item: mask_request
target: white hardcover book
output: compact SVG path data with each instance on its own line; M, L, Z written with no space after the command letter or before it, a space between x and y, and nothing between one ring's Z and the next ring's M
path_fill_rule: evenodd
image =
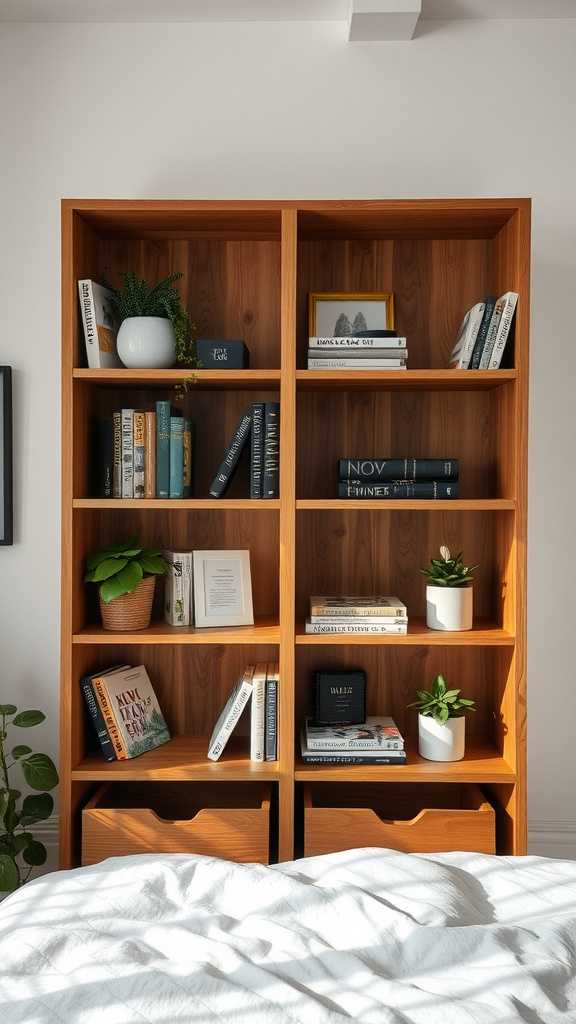
M333 369L354 369L363 371L370 370L397 370L406 369L406 359L371 359L339 358L335 357L330 359L322 358L308 358L308 369L318 369L322 370Z
M252 691L250 737L250 757L252 761L260 762L265 760L265 709L267 668L266 663L258 663L255 667L252 682L253 687Z
M122 409L121 417L122 437L122 498L134 498L134 466L133 451L134 447L133 440L133 427L134 409Z
M113 412L113 498L122 498L122 417L121 412Z
M489 362L488 369L498 369L501 363L504 351L509 335L513 318L516 308L518 297L518 293L512 292L507 292L502 297L504 304Z
M407 634L407 624L397 624L393 625L383 624L373 625L370 623L366 623L358 625L354 622L349 622L329 624L325 624L311 621L307 618L305 628L306 634L340 634L344 635L357 634L378 634L401 635Z
M168 565L168 569L165 579L165 596L164 605L165 621L172 626L188 626L192 624L192 551L179 552L173 551L164 551L163 555Z
M408 620L407 616L401 616L397 617L357 616L350 616L351 624L392 625L408 625ZM348 621L345 616L338 615L328 616L323 615L319 616L311 614L310 619L311 624L337 625L342 623Z
M244 673L243 678L235 684L217 721L209 742L208 759L215 761L219 759L252 694L252 679L254 672L254 666L248 666Z
M355 361L374 360L386 360L384 361L397 360L406 361L408 357L408 348L397 349L385 348L367 348L359 349L355 348L343 347L338 349L308 349L307 358L312 359L326 361L333 359L354 359Z
M471 308L466 314L462 322L450 360L451 365L458 369L467 369L469 366L478 332L480 328L485 309L485 302L480 302Z
M483 349L479 369L487 369L490 361L504 307L504 298L500 297L495 304Z
M309 347L316 349L348 348L369 349L376 349L380 348L391 349L405 349L407 345L407 338L398 336L392 337L366 337L345 336L341 337L309 337Z
M112 294L110 290L89 279L80 279L78 286L82 320L88 365L91 369L120 367L122 365L117 354L116 342L117 324L114 309L111 302Z

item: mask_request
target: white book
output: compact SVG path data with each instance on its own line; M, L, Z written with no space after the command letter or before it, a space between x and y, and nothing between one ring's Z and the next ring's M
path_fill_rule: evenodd
M134 470L133 447L133 425L134 409L122 409L122 417L121 421L122 433L122 498L133 498L134 494Z
M349 622L327 624L312 622L307 618L304 631L308 634L378 634L401 635L407 634L407 624L393 624L395 625L381 624L373 625L370 623L366 623L358 625L354 622Z
M384 347L378 348L368 348L360 349L344 347L338 349L309 349L307 355L308 359L320 359L324 362L333 359L353 359L356 361L362 361L371 359L380 361L401 360L406 361L408 357L408 348L394 349Z
M118 411L113 413L113 498L122 498L122 413Z
M512 292L508 292L501 297L504 303L501 317L498 326L493 347L489 360L488 368L492 370L500 367L504 351L509 335L513 318L516 308L518 297L518 293Z
M88 365L91 369L120 367L122 365L118 357L116 348L117 324L115 313L111 302L112 292L90 279L80 279L78 283L80 305Z
M498 331L499 325L504 307L504 301L502 296L496 301L482 352L479 369L484 369L488 368L492 352Z
M321 615L320 616L311 614L310 619L311 624L323 624L327 625L340 624L350 622L353 624L390 625L408 625L408 620L407 616L401 616L395 617L389 616L385 617L379 616L350 616L348 617L340 615L327 616Z
M248 666L244 673L243 678L235 684L216 723L209 742L208 759L215 761L219 759L252 694L252 679L254 672L254 666Z
M252 683L253 684L251 706L250 741L250 757L252 761L260 762L265 760L265 713L267 668L266 663L258 663L255 667Z
M406 348L407 342L407 338L398 336L392 337L358 337L352 336L330 337L319 337L315 336L309 338L309 348L325 349L345 347L350 348L354 347L360 349L380 348L401 349Z
M450 362L456 369L467 369L469 366L478 332L480 328L485 309L485 302L479 302L467 312L460 327L455 345L451 355Z
M395 370L406 369L406 359L370 359L340 358L334 358L329 359L321 358L308 358L308 369L318 369L322 370L331 369L354 369L363 371L376 369L381 370Z
M173 626L189 626L193 623L192 600L192 551L173 551L167 550L162 553L168 565L168 570L165 577L164 605L165 622Z

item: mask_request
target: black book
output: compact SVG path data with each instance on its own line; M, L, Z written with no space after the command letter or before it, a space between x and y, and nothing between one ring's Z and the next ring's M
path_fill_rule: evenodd
M243 450L250 435L252 420L251 411L243 414L226 451L217 473L210 487L210 495L216 498L222 497L226 490L234 473Z
M263 486L263 498L275 498L279 496L279 452L280 430L280 406L278 402L265 403L264 461Z
M113 744L111 740L101 711L92 686L92 678L103 675L102 671L81 677L80 685L85 702L88 714L101 747L102 753L106 761L116 761L116 756Z
M444 459L406 458L385 459L381 458L345 458L339 460L338 473L340 481L359 480L366 483L389 482L400 480L412 480L416 481L431 480L458 480L458 460L451 458Z
M95 419L93 423L94 453L94 492L96 497L112 498L113 494L113 425L111 417Z
M469 369L478 369L479 367L490 324L496 301L494 297L487 297L485 300L485 310L474 345L471 358L469 364Z
M277 714L278 692L278 677L275 671L274 674L267 676L266 685L265 708L265 761L277 761Z
M385 483L371 484L361 480L349 480L339 483L338 492L338 497L342 498L371 499L375 498L392 499L420 498L425 499L452 499L458 497L458 481L433 481Z
M265 407L264 403L252 403L252 412L251 448L250 459L250 497L256 499L263 498L264 443L264 414Z

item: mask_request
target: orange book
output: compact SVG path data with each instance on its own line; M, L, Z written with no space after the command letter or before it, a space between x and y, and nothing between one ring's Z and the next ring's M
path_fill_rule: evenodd
M144 440L145 454L144 458L145 468L144 498L156 498L156 412L147 411L145 415L145 436Z

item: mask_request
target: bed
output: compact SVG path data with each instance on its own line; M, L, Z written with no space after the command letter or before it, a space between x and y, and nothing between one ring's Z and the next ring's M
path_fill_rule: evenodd
M11 896L0 907L0 1021L4 1024L177 1024L336 1024L347 1020L380 1024L490 1024L576 1021L576 862L466 854L412 856L387 850L360 849L273 866L241 865L210 858L178 855L116 858L91 867L44 876Z

